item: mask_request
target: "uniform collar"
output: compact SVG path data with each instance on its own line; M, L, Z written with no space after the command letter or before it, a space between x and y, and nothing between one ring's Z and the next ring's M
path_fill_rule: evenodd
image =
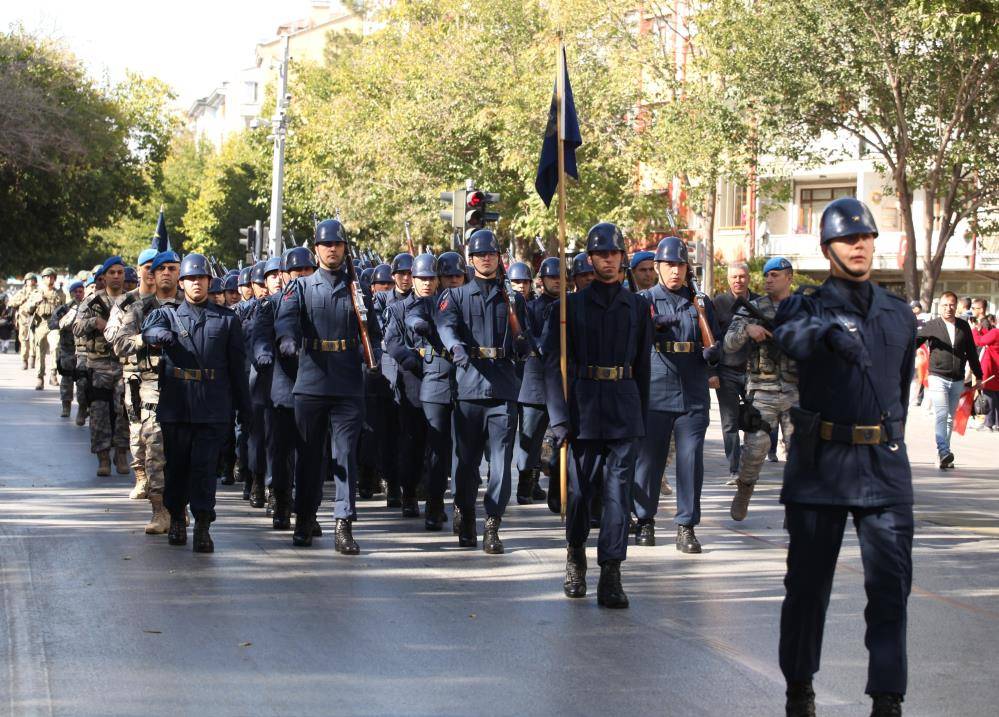
M822 285L822 303L828 307L840 307L857 315L861 315L857 307L836 288L835 284L828 279ZM890 309L887 292L874 282L870 281L872 289L871 301L866 318L875 315L878 311Z
M602 293L592 289L596 284L596 280L590 284L583 291L584 296L588 296L595 304L603 308L609 308L611 306L623 303L627 303L627 299L625 295L631 292L621 284L609 305L605 304Z

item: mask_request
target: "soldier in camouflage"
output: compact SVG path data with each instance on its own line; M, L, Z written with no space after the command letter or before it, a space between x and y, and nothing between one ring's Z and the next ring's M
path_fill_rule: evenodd
M172 251L159 253L143 267L142 277L151 276L155 281L155 293L146 295L130 304L125 311L112 343L115 354L122 360L137 379L137 383L130 381L126 383L132 393L125 394L129 415L138 417L137 424L131 424L130 438L133 468L136 474L136 486L131 496L135 499L137 493L149 498L152 510L152 518L145 528L146 534L166 534L170 526L170 516L163 503L165 457L162 431L156 415L159 398L159 364L162 351L148 346L143 342L141 328L144 320L153 310L163 307L176 308L181 301L176 297L180 257Z
M84 297L84 286L82 282L76 281L69 285L70 301L57 308L48 321L49 330L58 332L59 339L56 352L56 367L60 380L59 384L62 407L61 417L69 417L75 388L78 402L78 414L86 412L85 385L81 387L77 364L76 344L71 327L75 321L77 311Z
M91 450L99 457L97 476L109 476L111 472L110 449L115 448L115 463L118 473L124 475L129 473L127 454L129 440L127 419L124 412L124 400L121 380L122 369L103 334L112 309L123 297L124 263L120 257L112 256L101 267L106 289L98 291L81 306L73 328L74 336L83 339L86 345L89 386L89 399Z
M55 310L66 303L64 293L54 287L58 275L53 267L47 267L41 273L42 283L28 299L26 303L27 309L31 314L31 323L35 346L37 369L37 377L36 390L44 390L46 362L52 348L49 341L50 330L48 322Z
M793 277L793 267L784 257L774 257L764 265L765 295L748 302L755 310L740 307L735 313L724 340L724 351L737 352L750 341L748 369L747 398L759 413L760 430L746 431L745 444L741 452L739 472L736 482L737 492L733 499L730 511L733 519L739 522L745 518L760 470L769 450L771 429L779 424L785 448L789 445L792 428L789 410L798 404L798 378L796 363L778 347L772 336L773 323L779 303L790 296Z
M28 299L35 291L37 287L37 276L29 271L24 278L24 286L12 296L9 302L9 306L17 310L17 323L18 337L23 370L27 370L29 366L34 367L35 359L34 347L31 337L31 313L28 308Z

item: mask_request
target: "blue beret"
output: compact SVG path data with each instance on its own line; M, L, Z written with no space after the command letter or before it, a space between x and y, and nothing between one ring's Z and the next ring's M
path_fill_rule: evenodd
M80 281L73 281L69 286L67 291L72 292L78 288L83 289L85 285Z
M651 251L638 251L631 257L630 267L633 271L642 261L650 261L655 259L655 253Z
M109 268L115 265L120 265L124 268L126 266L124 260L119 256L115 255L108 258L104 262L101 267L100 273L102 274L106 272Z
M146 249L139 253L137 261L137 265L140 266L152 261L158 253L156 249L151 247Z
M158 253L155 257L152 262L151 270L154 271L165 263L180 263L180 258L178 254L171 250Z
M776 270L781 270L792 269L792 265L785 257L778 256L770 259L766 262L763 268L763 272L764 276L771 271Z
M90 286L94 284L95 282L95 275L91 275L87 278L85 286Z

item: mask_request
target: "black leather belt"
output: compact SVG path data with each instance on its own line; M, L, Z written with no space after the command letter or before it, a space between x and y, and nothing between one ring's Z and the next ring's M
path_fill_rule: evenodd
M875 445L898 441L904 436L901 421L893 421L888 424L870 425L854 425L838 424L821 420L819 433L821 440L858 445Z
M471 351L472 358L491 359L503 359L505 356L505 351L503 348L485 347L473 347Z
M357 347L357 339L351 339L323 340L321 339L307 339L304 346L308 349L325 352L340 352Z
M216 369L184 369L175 367L172 372L173 378L183 380L191 381L214 380L216 377Z
M633 378L633 371L631 366L613 366L609 367L588 365L584 367L582 373L582 378L593 380L608 381L615 381Z
M697 342L689 341L682 342L674 341L657 341L653 343L655 350L660 353L691 353L695 351L697 347Z

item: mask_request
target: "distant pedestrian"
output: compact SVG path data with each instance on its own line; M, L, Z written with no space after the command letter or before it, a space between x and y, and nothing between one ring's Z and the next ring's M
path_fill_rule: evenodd
M983 381L980 387L986 402L984 429L991 431L999 431L999 332L994 315L987 315L982 317L972 334L975 344L982 349L980 362L983 376Z

